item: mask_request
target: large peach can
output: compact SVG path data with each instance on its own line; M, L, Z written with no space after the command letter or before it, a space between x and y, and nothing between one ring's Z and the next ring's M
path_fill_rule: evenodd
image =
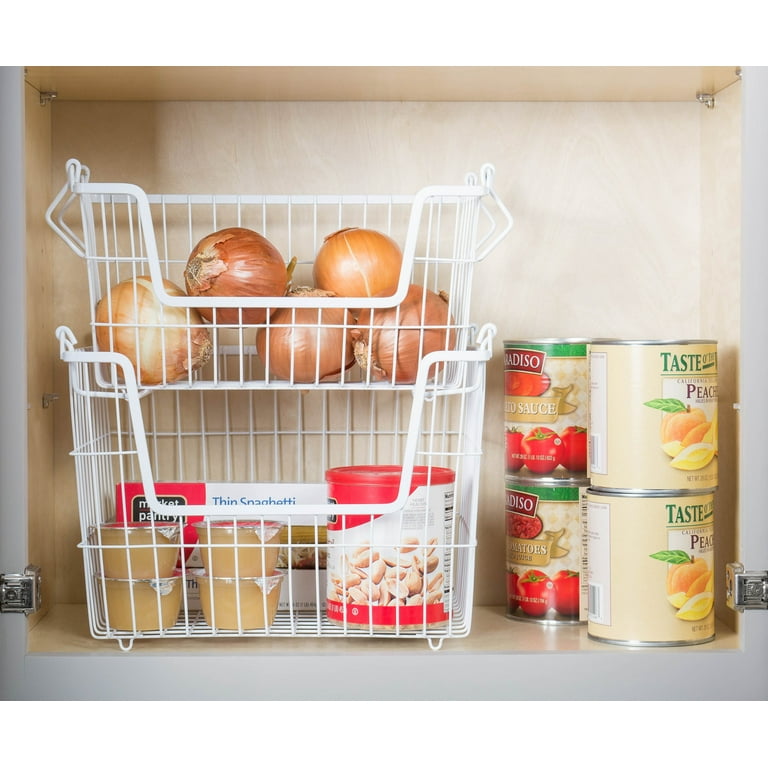
M581 480L587 477L588 408L589 394L588 361L588 341L584 339L541 339L537 340L504 342L506 475L522 480Z
M592 341L589 353L590 394L589 399L589 473L592 486L615 490L669 491L714 489L718 482L718 377L717 342L708 340L692 341L611 341Z
M713 639L715 630L714 599L714 492L679 494L625 494L588 488L587 493L587 533L588 635L596 640L625 645L690 645L704 643Z

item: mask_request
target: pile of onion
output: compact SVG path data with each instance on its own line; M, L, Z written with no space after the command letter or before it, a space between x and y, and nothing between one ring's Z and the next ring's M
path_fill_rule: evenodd
M327 236L317 253L313 267L313 280L317 288L334 292L337 296L352 297L392 296L395 292L399 281L403 257L401 250L397 243L386 234L370 229L352 227L337 231Z
M229 227L203 237L190 254L184 273L185 284L189 295L205 297L253 297L284 296L289 288L293 263L287 267L280 253L272 243L260 234L250 229L239 227ZM236 308L217 308L216 313L217 322L231 324L240 323L240 310ZM242 322L249 324L263 323L266 318L266 308L251 308L242 310ZM198 310L206 320L212 321L214 309L210 307L202 307Z
M257 353L269 371L269 376L301 383L317 382L339 376L341 372L355 364L355 360L349 329L354 320L350 312L342 308L299 307L301 296L334 296L333 292L304 287L291 289L289 296L297 298L297 306L277 308L272 315L268 325L259 329L256 338Z
M404 300L399 306L381 309L363 309L358 318L357 326L351 330L356 361L375 380L386 380L394 384L415 383L420 361L428 352L452 349L455 345L455 335L454 324L449 312L448 298L443 291L439 294L412 283Z
M113 351L125 355L133 365L140 385L154 385L174 382L186 377L209 361L212 351L210 335L196 309L163 305L155 294L150 276L143 275L117 284L97 304L95 315L96 327L95 332L97 347L103 351ZM165 291L171 296L186 296L181 288L170 281L163 280Z

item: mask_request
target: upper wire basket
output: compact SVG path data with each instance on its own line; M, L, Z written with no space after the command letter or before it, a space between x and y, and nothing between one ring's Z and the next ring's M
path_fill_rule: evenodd
M188 388L347 387L413 385L418 361L429 351L468 349L475 335L470 306L474 267L500 243L512 227L512 217L493 189L494 168L485 164L478 175L468 173L464 184L427 186L414 194L275 195L265 194L150 194L130 183L91 182L89 168L73 158L66 165L67 180L47 210L46 221L73 252L85 260L93 347L102 351L123 351L126 343L137 350L132 358L140 389L174 386ZM402 265L396 291L391 296L351 297L288 294L268 297L192 296L186 294L184 272L194 246L209 234L230 227L244 227L264 235L282 255L294 286L312 286L312 265L326 235L354 226L378 231L391 237L402 250ZM349 344L350 333L366 340L370 355L375 342L392 349L387 365L361 364L356 345ZM131 280L133 313L115 310L111 288ZM160 306L148 322L137 306L144 300L136 286L149 288ZM330 376L319 362L328 344L339 343L339 367ZM423 305L430 292L447 300L447 312L432 316ZM451 364L433 371L447 387L457 379ZM415 285L418 322L403 311ZM405 362L405 348L415 355L416 365L399 365L398 356ZM160 357L159 365L140 358L147 348ZM329 342L323 334L331 327L344 342ZM169 362L180 350L181 359L173 373ZM256 323L246 310L264 309ZM103 300L108 311L97 314L97 305ZM285 338L302 339L302 343L285 343ZM148 346L146 339L151 332L157 338ZM206 353L194 357L202 342ZM258 335L261 346L254 355ZM199 310L209 319L201 322Z

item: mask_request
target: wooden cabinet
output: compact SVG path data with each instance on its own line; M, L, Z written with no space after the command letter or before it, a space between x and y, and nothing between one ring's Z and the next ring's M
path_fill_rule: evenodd
M768 675L749 671L764 652L768 623L762 615L738 616L724 605L724 563L741 559L749 569L767 567L768 537L759 507L766 454L757 425L762 409L764 303L760 298L762 214L768 195L758 171L768 144L758 130L768 108L768 77L762 69L748 69L741 78L736 67L560 68L136 68L131 78L119 78L111 68L33 68L3 72L3 109L24 116L23 131L2 138L8 157L23 152L27 177L4 172L4 199L26 199L25 241L16 248L27 269L5 285L6 305L26 295L26 335L13 353L25 382L25 413L14 415L28 437L22 453L6 428L3 455L16 454L2 477L12 485L13 515L4 512L0 572L34 563L43 569L44 609L32 617L0 616L0 631L25 658L24 672L8 672L19 697L90 697L90 682L104 675L115 681L114 696L175 697L255 696L255 679L280 684L274 658L285 660L305 687L291 696L324 697L332 685L338 697L360 698L360 684L374 698L397 694L407 682L408 697L533 698L541 693L553 698L753 698L768 692ZM86 294L75 259L46 229L42 214L64 179L64 163L74 156L90 167L92 180L130 181L156 192L411 192L429 183L453 183L488 161L495 166L495 189L516 220L510 236L478 269L473 299L478 322L492 321L500 329L488 374L473 630L468 639L450 641L438 652L408 640L155 641L116 658L114 644L88 637L84 608L66 379L53 333L58 324L68 324L83 342L88 338ZM584 627L549 629L504 618L503 339L560 337L715 338L719 340L721 433L720 484L716 497L716 558L723 577L717 591L717 639L697 648L625 649L588 640ZM218 682L200 690L194 669L216 667ZM71 654L66 673L59 674L59 653ZM673 681L682 675L691 683L683 693ZM18 381L8 394L21 404Z

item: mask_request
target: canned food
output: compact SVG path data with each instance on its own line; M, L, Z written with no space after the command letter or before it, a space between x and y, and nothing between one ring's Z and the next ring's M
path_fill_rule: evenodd
M690 645L708 642L714 638L714 496L712 492L679 494L624 494L589 488L587 492L588 635L596 640L625 645Z
M554 339L530 341L504 341L506 473L519 478L581 479L587 477L588 415L589 388L588 365L588 342L584 339Z
M592 486L616 490L702 490L716 488L718 480L718 392L717 341L593 341L590 347L589 359L590 365L590 477Z
M329 502L357 506L348 514L341 513L329 515L327 527L327 615L330 621L360 628L383 630L411 630L447 623L451 590L451 533L453 525L455 472L443 467L414 467L409 497L404 508L397 513L372 515L361 513L364 504L387 503L396 500L402 473L401 466L374 465L342 467L328 470L326 474Z
M507 617L550 623L579 623L587 620L587 597L585 567L586 483L553 485L542 482L537 485L518 485L508 480L506 486L506 539Z

